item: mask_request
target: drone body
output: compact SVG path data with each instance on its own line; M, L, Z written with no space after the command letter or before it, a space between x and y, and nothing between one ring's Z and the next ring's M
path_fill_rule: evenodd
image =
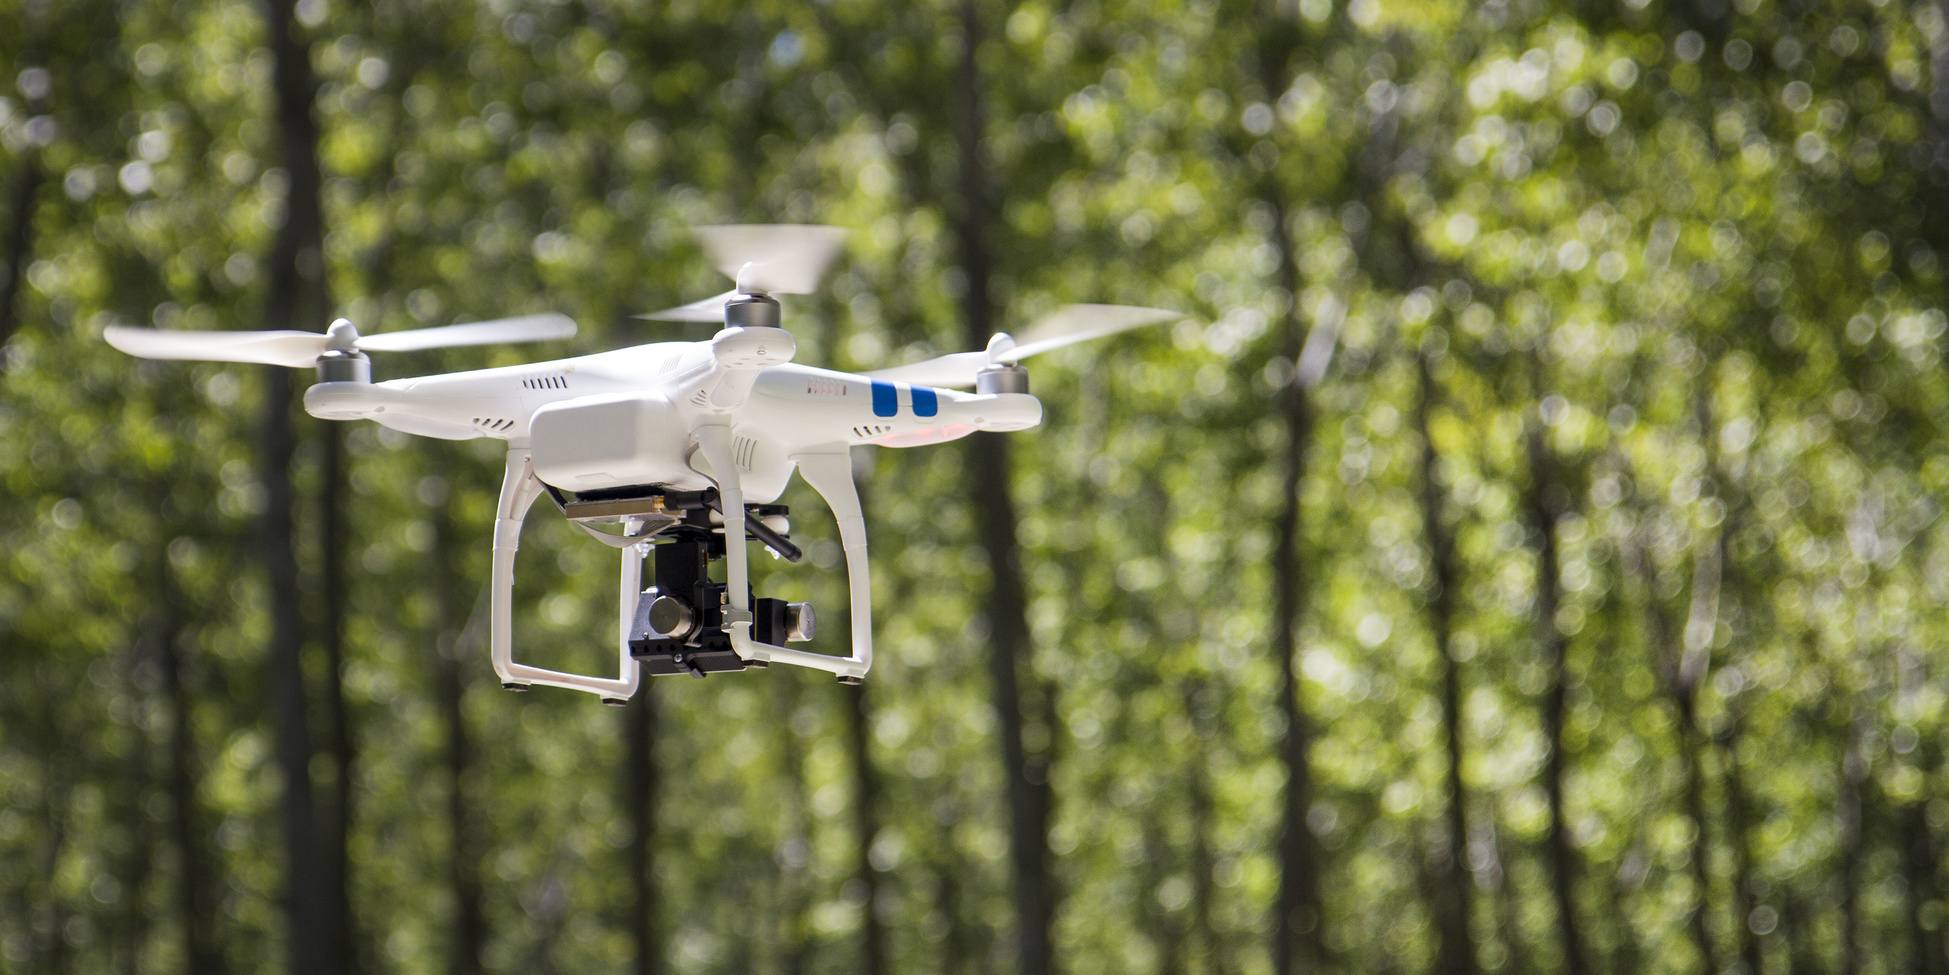
M858 375L799 365L772 293L809 293L841 240L832 227L702 227L698 234L719 268L739 282L737 290L651 317L725 323L711 341L657 343L562 360L374 383L364 350L401 350L567 336L575 324L562 316L546 315L361 337L343 320L326 333L168 332L114 326L105 335L111 344L138 356L316 366L320 380L305 393L306 411L325 420L369 419L402 432L443 439L495 438L508 442L507 461L494 534L489 629L494 668L511 690L538 684L586 691L618 704L634 694L642 673L702 675L780 662L822 669L857 684L872 666L871 605L865 524L852 478L851 446L907 447L941 443L979 431L1015 431L1036 426L1043 416L1018 360L1042 351L1178 316L1159 310L1099 305L1067 305L1018 343L998 333L986 349ZM512 659L514 562L527 510L544 493L585 533L622 551L616 678L544 670ZM812 638L815 620L810 606L754 597L749 584L747 536L797 562L780 498L795 470L824 498L837 520L850 589L851 649L845 657L783 646ZM643 562L654 553L656 586L643 589ZM723 582L711 580L711 563L724 561Z
M869 444L902 447L941 443L979 430L1012 431L1034 427L1042 418L1039 400L1025 393L973 394L792 364L793 340L782 328L754 337L755 329L728 330L712 342L654 344L550 362L375 383L323 381L307 389L304 406L314 417L337 420L369 419L402 432L445 439L495 438L534 450L536 473L548 484L575 493L657 483L679 490L702 490L715 482L692 466L695 427L717 419L730 425L748 503L768 503L783 493L792 472L791 457L809 450ZM727 366L726 359L756 338L762 367Z

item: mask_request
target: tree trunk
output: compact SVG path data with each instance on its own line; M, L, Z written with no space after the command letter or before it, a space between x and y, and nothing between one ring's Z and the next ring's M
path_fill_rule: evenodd
M1278 667L1277 706L1285 727L1275 747L1286 772L1278 844L1279 885L1272 924L1271 955L1274 975L1315 969L1324 961L1318 848L1307 822L1313 791L1310 758L1311 725L1300 700L1296 632L1305 615L1306 580L1299 556L1302 521L1302 488L1312 436L1313 412L1310 394L1318 375L1297 378L1276 393L1275 409L1285 429L1280 455L1281 506L1275 521L1271 571L1273 594L1268 648ZM1311 343L1297 303L1300 290L1296 244L1292 239L1283 187L1269 177L1261 183L1259 198L1272 212L1270 240L1277 253L1276 284L1290 296L1282 328L1281 353L1297 366ZM1287 62L1300 40L1291 18L1270 10L1256 9L1258 83L1268 92L1283 91Z
M811 911L814 899L811 874L812 849L808 798L805 777L806 750L797 730L792 727L789 717L797 712L804 685L789 680L771 681L775 713L781 717L776 730L784 775L783 792L778 813L785 839L776 855L778 866L778 936L779 971L784 975L805 975L814 970L816 956Z
M1184 927L1175 911L1166 908L1157 896L1164 881L1178 863L1158 816L1147 816L1141 827L1144 866L1134 876L1141 894L1136 900L1134 922L1156 949L1155 975L1186 975Z
M1936 851L1924 804L1918 802L1903 807L1897 814L1906 887L1905 907L1910 939L1910 971L1915 975L1942 975L1949 970L1949 961L1945 961L1942 935L1923 918L1929 905L1939 900Z
M992 694L1002 748L1009 809L1018 975L1050 975L1054 970L1052 931L1056 900L1047 839L1053 801L1047 778L1053 729L1029 665L1032 653L1016 537L1017 522L1011 494L1007 435L978 433L969 438L969 470L981 544L991 573L988 609ZM982 34L975 0L961 0L963 47L954 85L957 106L955 135L959 151L962 209L956 228L967 286L963 302L965 338L970 348L983 348L995 329L990 291L992 267L987 234L993 215L988 191L989 177L982 141L985 119L977 54ZM1023 683L1030 684L1030 701L1024 702Z
M871 851L878 832L876 809L879 799L878 784L870 753L871 703L865 684L846 689L848 720L848 741L852 754L855 780L854 813L855 836L858 856L857 877L865 886L865 904L861 935L861 961L859 971L864 975L886 975L886 965L883 927L878 915L879 874L872 861Z
M18 298L20 286L33 253L33 222L35 203L46 176L38 150L29 149L23 156L14 183L8 214L9 224L4 237L4 265L0 265L0 349L11 338L19 324Z
M433 585L435 608L432 657L434 693L443 728L445 774L447 781L448 883L453 902L452 939L448 970L453 975L480 975L486 936L479 865L480 853L474 816L475 800L471 790L472 745L465 712L468 668L478 660L483 650L488 591L482 588L464 625L455 627L460 618L459 578L454 566L460 563L456 533L447 509L448 488L443 480L422 484L420 494L431 506L434 562L428 569Z
M1863 942L1860 897L1865 844L1864 793L1869 771L1869 759L1862 747L1862 719L1857 715L1849 715L1846 747L1842 761L1841 788L1837 801L1836 817L1839 825L1841 863L1840 890L1842 923L1841 946L1843 975L1861 975Z
M41 935L39 939L44 971L56 975L69 970L66 930L69 911L61 896L55 882L67 850L69 803L73 785L65 778L70 765L66 750L67 738L59 724L59 714L51 701L44 704L45 750L42 757L41 794L41 817L46 836L40 875L43 902L36 908L42 917L35 925ZM43 667L42 675L51 677Z
M943 828L942 835L943 858L932 863L935 908L946 919L947 931L941 942L939 970L945 975L959 975L973 967L978 971L986 971L985 952L962 915L962 876L958 871L960 865L948 860L954 853L951 828Z
M1609 956L1609 970L1614 973L1636 973L1644 970L1644 953L1642 943L1633 924L1631 906L1633 888L1626 885L1619 870L1612 873L1610 880L1604 887L1607 897L1606 907L1611 928L1615 933L1615 944Z
M1216 861L1212 851L1212 837L1216 815L1209 762L1195 759L1187 771L1187 797L1190 815L1191 838L1190 865L1193 881L1193 920L1205 957L1204 970L1211 975L1230 975L1232 968L1229 942L1217 934L1214 913L1216 897L1215 880ZM1221 734L1213 719L1217 706L1210 699L1221 694L1207 677L1197 676L1187 681L1184 694L1186 707L1198 741L1208 743Z
M1299 556L1302 491L1313 421L1309 390L1297 379L1281 389L1277 409L1286 429L1281 457L1281 507L1276 520L1272 567L1273 603L1269 647L1279 669L1277 705L1285 727L1276 748L1287 775L1283 793L1278 857L1280 877L1273 928L1272 958L1274 975L1288 975L1302 966L1309 971L1320 963L1320 884L1317 845L1307 822L1313 788L1310 764L1310 724L1299 698L1296 633L1304 614L1305 579ZM1283 276L1295 286L1297 274L1283 207L1274 202L1274 236ZM1289 314L1285 345L1292 361L1298 360L1306 329L1296 311Z
M1556 517L1553 501L1554 473L1541 417L1532 417L1527 434L1529 481L1524 502L1537 537L1537 565L1535 630L1549 678L1541 712L1547 750L1544 785L1549 815L1546 845L1564 971L1569 975L1588 975L1589 970L1575 903L1577 864L1565 819L1563 787L1565 774L1564 727L1567 711L1566 642L1557 628L1556 618L1561 599L1559 558L1554 532ZM1531 382L1539 403L1543 396L1541 349L1530 351Z
M1438 975L1474 975L1477 969L1470 925L1472 886L1466 867L1467 837L1466 793L1462 773L1464 743L1460 663L1452 647L1454 592L1457 577L1453 541L1443 517L1445 498L1438 479L1439 457L1431 436L1429 413L1437 392L1428 355L1424 351L1416 356L1420 393L1414 417L1422 447L1420 477L1423 527L1430 553L1431 581L1427 607L1431 631L1442 663L1442 704L1447 753L1447 807L1444 819L1446 846L1435 859L1433 881L1436 919L1440 945L1435 969Z
M320 863L310 762L313 752L302 658L304 636L294 535L292 378L286 367L267 367L264 376L264 405L259 428L260 480L267 500L260 526L260 542L271 588L270 699L276 730L276 760L281 771L288 965L291 975L318 975L345 970L341 952L347 942L333 911L343 905L341 865L326 870ZM271 256L264 328L319 330L324 312L320 171L316 153L317 131L312 111L316 87L306 49L293 37L294 2L266 0L267 38L274 62L273 79L281 162L288 178L285 213Z
M1706 815L1700 738L1695 713L1696 676L1687 677L1687 658L1678 647L1657 597L1657 572L1650 559L1649 549L1636 534L1627 539L1626 559L1642 593L1647 640L1656 656L1655 667L1660 685L1675 710L1675 746L1681 769L1683 812L1693 829L1689 862L1696 897L1686 915L1686 931L1705 972L1718 971L1716 947L1708 925L1710 881L1709 851L1710 823ZM1693 604L1698 606L1701 578L1698 568L1707 568L1716 573L1716 563L1704 567L1695 560ZM1710 584L1716 592L1716 574Z
M322 454L318 490L321 558L320 587L322 615L318 632L325 654L324 689L334 773L321 835L326 908L336 955L335 971L358 971L360 958L353 941L353 918L351 905L349 840L353 825L356 754L343 685L346 602L345 551L347 532L342 501L346 484L344 428L340 422L326 421L319 432Z
M1789 975L1821 975L1825 970L1819 956L1809 910L1800 892L1791 890L1784 899L1782 907L1782 925L1785 929L1789 947Z
M123 772L115 791L113 815L124 824L127 835L126 849L119 858L119 877L123 889L117 910L108 918L112 928L111 959L116 973L135 975L142 968L142 954L154 922L147 907L148 887L153 872L156 845L155 824L147 809L156 785L155 743L145 724L132 726L126 755L122 756ZM129 648L122 657L123 680L131 702L142 702L147 690L146 672L158 634L152 618L142 618L132 630Z
M0 313L0 350L9 341L19 325L18 294L33 252L33 222L36 201L46 176L39 148L28 148L22 153L7 213L10 222L4 236L4 250L0 255ZM25 107L30 115L45 112L49 108L46 97L28 98ZM24 58L14 69L22 74L30 67Z
M302 622L299 616L299 585L292 524L293 491L289 468L294 453L289 408L292 392L287 369L272 365L265 370L265 412L259 428L261 476L267 503L260 524L260 544L270 581L272 628L270 644L269 692L276 737L275 758L283 779L280 806L283 827L288 965L293 975L323 975L328 970L322 957L328 934L315 846L313 791L309 768L312 752L302 660Z
M154 620L160 673L170 718L166 747L168 755L168 789L172 808L171 829L178 856L177 887L172 906L178 914L183 933L185 971L222 975L226 966L214 932L215 886L197 796L196 748L190 694L185 684L181 620L177 610L181 602L168 565L166 548L158 553L157 596Z
M1494 860L1489 872L1493 880L1492 891L1496 901L1498 927L1506 956L1503 969L1509 975L1528 975L1534 970L1521 922L1524 911L1518 891L1507 869L1511 859L1508 847L1491 821L1488 833L1483 839L1483 850Z
M1737 758L1738 728L1736 715L1729 718L1728 728L1719 742L1725 795L1726 840L1734 859L1733 896L1732 901L1736 937L1744 970L1752 975L1760 975L1764 971L1762 947L1750 923L1756 907L1752 878L1752 857L1746 828L1751 814Z
M631 880L633 903L628 926L634 943L636 975L658 975L664 969L656 922L659 906L654 872L655 862L656 816L659 786L655 756L658 712L655 679L646 679L624 712L626 744L628 814L633 827L626 858Z

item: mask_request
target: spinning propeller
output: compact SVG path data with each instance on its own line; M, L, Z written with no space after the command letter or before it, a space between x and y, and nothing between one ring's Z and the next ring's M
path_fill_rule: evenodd
M1038 321L1019 340L1006 333L995 333L984 351L955 353L901 366L867 372L872 378L941 387L975 387L982 372L1003 371L1025 358L1065 346L1183 317L1181 313L1161 309L1103 304L1066 304Z
M688 322L723 323L725 306L740 295L811 294L843 246L845 231L836 227L809 225L726 225L697 227L694 231L713 266L736 282L734 290L682 306L635 317L640 319Z
M835 227L803 225L726 225L695 228L699 241L715 268L738 283L733 290L688 304L634 317L639 319L724 324L726 306L743 295L810 294L843 246L845 231ZM866 373L875 378L938 387L975 387L982 372L1010 372L1019 360L1060 347L1182 317L1180 313L1160 309L1100 304L1065 305L1037 322L1019 340L1006 333L995 334L984 351L951 354L920 362Z
M181 331L111 325L103 331L107 343L122 351L143 358L272 364L300 368L313 366L330 353L348 354L369 351L414 351L444 347L550 340L574 336L578 326L565 315L551 313L362 336L349 320L339 319L324 333L292 330L274 331Z

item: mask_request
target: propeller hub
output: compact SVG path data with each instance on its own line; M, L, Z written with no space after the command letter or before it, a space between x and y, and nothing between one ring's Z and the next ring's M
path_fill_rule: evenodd
M347 351L329 349L316 360L317 381L321 383L347 382L371 384L371 363L367 356L355 350Z
M1006 332L997 332L992 336L985 349L991 366L1005 365L1004 357L1014 350L1017 344L1015 339Z
M997 363L977 372L975 386L978 394L1016 393L1025 394L1030 393L1028 370L1019 364L1005 364Z
M329 350L340 352L357 352L359 335L355 326L349 319L339 318L332 322L326 333Z
M727 328L743 327L779 328L781 320L781 306L774 298L760 294L742 294L725 304L725 324Z

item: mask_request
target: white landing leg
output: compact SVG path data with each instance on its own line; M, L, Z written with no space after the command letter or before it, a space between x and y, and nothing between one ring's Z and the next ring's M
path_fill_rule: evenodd
M802 474L826 499L838 519L847 557L852 616L853 655L846 657L808 652L756 641L750 635L753 619L750 606L749 572L745 536L746 516L739 473L731 447L732 435L729 426L715 425L697 429L700 449L711 470L709 476L717 483L723 511L727 566L727 599L726 624L733 648L742 659L791 664L827 671L852 684L862 679L871 667L870 583L866 573L866 548L863 519L851 478L850 461L846 454L799 455ZM842 467L843 492L833 478L831 467L835 456ZM821 472L816 475L805 466L808 460Z
M507 456L507 464L494 531L490 615L490 642L493 667L506 688L521 690L535 684L593 693L617 705L634 695L640 681L640 667L629 651L628 641L641 574L643 552L641 543L623 548L622 591L618 676L610 679L561 672L517 663L512 658L512 610L515 564L521 529L528 509L544 488L533 474L530 453L527 447L510 447Z

